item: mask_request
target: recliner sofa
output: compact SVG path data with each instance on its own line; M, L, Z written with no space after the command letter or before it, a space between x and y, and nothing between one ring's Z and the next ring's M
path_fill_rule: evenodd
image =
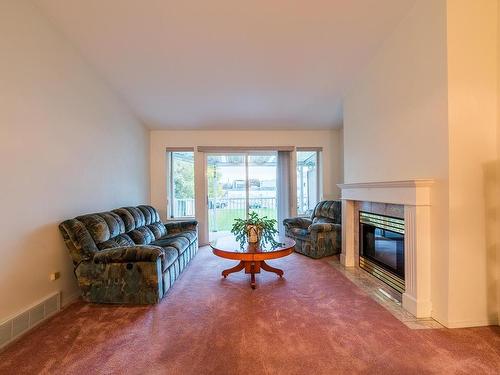
M285 235L296 241L295 250L297 252L313 258L319 258L336 254L341 251L341 201L335 200L333 201L321 201L316 205L310 218L303 217L289 218L283 221L285 229Z
M111 211L84 215L65 221L59 225L59 229L69 250L74 266L74 271L81 289L83 299L89 302L100 303L139 304L153 304L160 301L198 250L197 221L183 221L162 223L156 209L150 206L142 205L137 207L123 207Z

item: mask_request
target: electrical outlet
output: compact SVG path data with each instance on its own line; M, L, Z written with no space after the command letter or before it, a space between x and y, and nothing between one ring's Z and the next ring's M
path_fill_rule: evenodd
M60 278L60 272L55 272L51 274L50 275L50 280L53 281L54 281Z

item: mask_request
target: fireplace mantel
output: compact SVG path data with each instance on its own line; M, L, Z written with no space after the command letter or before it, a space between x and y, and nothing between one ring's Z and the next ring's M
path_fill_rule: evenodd
M337 184L342 192L342 199L347 199L351 200L398 204L421 206L430 205L430 188L434 185L434 180L428 179L419 179L415 180L393 181L375 182L355 183Z
M430 216L431 202L431 191L434 181L430 179L418 179L414 180L338 184L342 192L342 248L341 261L344 266L349 267L355 266L355 253L359 252L355 228L357 221L355 217L354 202L363 201L404 205L405 235L405 291L403 295L403 307L418 318L431 317L431 272L430 268L431 248L430 232L431 222Z

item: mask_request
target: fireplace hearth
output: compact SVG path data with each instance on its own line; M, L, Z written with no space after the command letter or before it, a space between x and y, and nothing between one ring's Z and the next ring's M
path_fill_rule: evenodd
M372 213L359 211L359 266L399 292L404 293L405 289L404 244L405 228L403 219Z

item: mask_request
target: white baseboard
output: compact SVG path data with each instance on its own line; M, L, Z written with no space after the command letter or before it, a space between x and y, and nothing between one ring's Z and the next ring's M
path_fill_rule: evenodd
M492 318L491 319L462 321L448 321L440 323L444 325L445 327L450 328L467 328L476 327L487 326L498 325L498 319Z
M417 301L414 297L410 295L405 292L402 296L402 304L404 309L405 309L417 318L427 318L431 317L432 306L430 301Z
M81 294L81 293L79 289L72 293L73 294L65 295L64 293L62 294L61 303L61 309L64 309L73 303L77 300L78 300Z

